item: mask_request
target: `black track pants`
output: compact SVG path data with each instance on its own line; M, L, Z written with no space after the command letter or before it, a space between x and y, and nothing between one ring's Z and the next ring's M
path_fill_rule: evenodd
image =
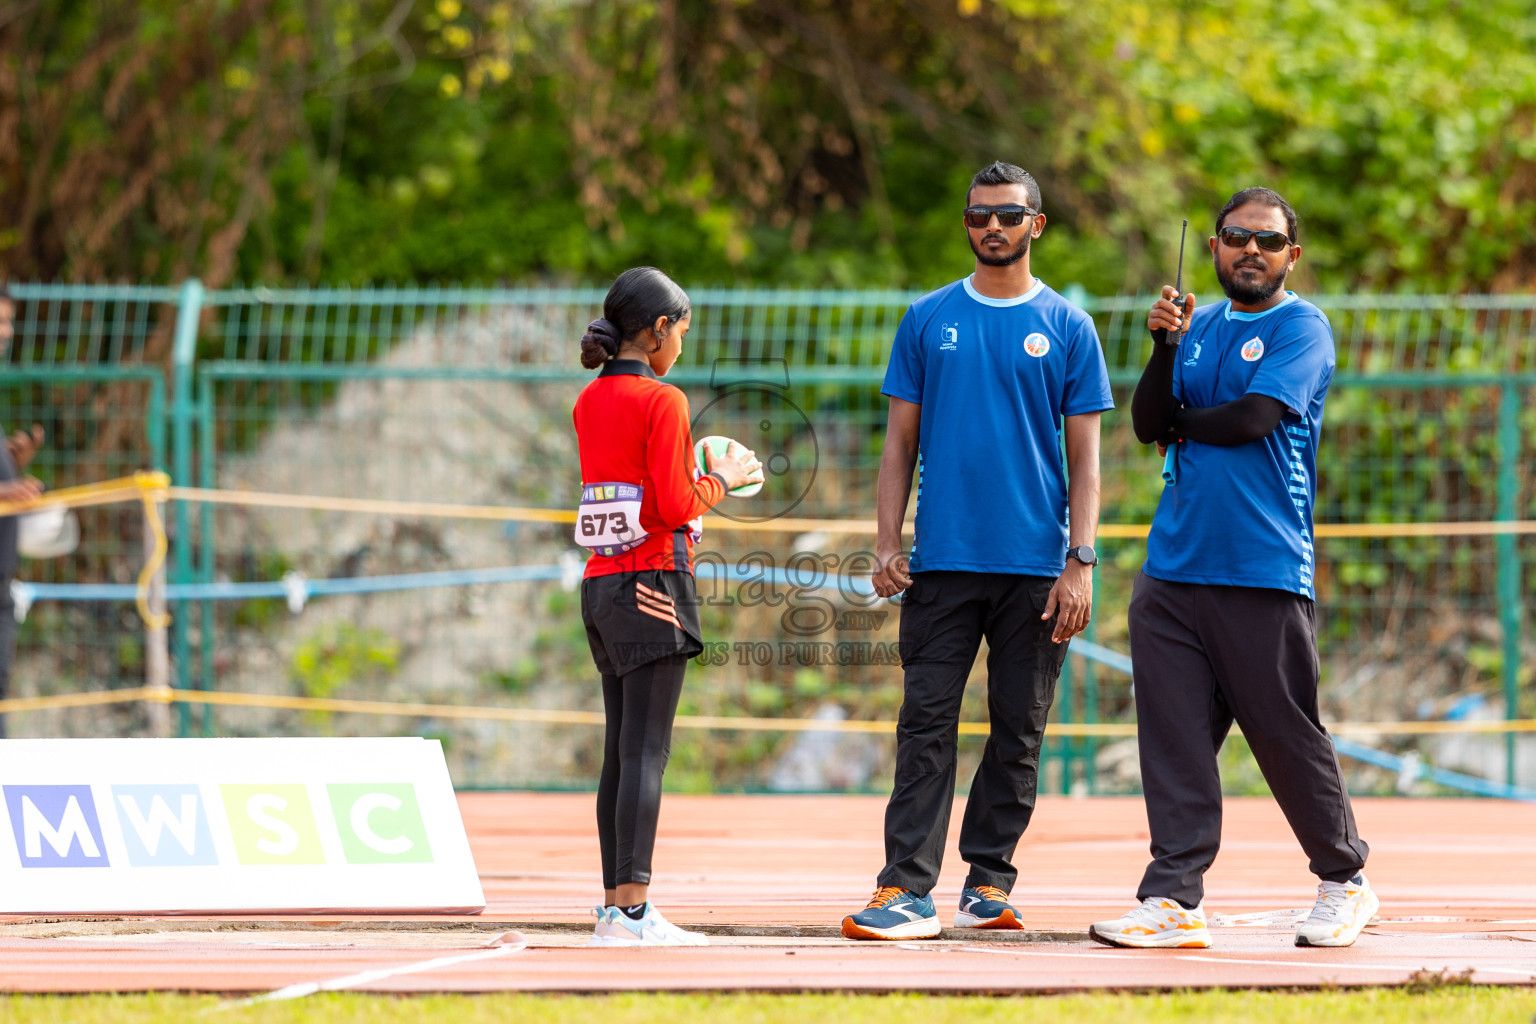
M674 654L641 666L621 676L603 674L602 682L606 724L604 758L597 795L597 814L604 888L610 890L627 883L650 883L652 855L657 831L663 774L669 756L671 734L688 658Z
M1041 619L1054 579L1001 573L927 571L916 573L902 603L899 647L904 671L904 698L899 717L895 785L885 816L886 866L877 879L880 886L901 886L922 895L930 892L939 875L956 782L956 745L963 692L983 636L988 640L988 703L990 734L971 786L959 841L960 854L971 865L966 886L991 885L1010 891L1018 873L1010 861L1035 805L1041 741L1068 644L1050 640L1056 621Z
M1358 834L1335 750L1318 717L1319 666L1313 601L1276 589L1175 583L1141 574L1137 580L1128 613L1140 756L1153 859L1139 887L1138 898L1165 896L1192 908L1203 901L1203 875L1216 858L1220 840L1222 803L1217 754L1235 719L1263 774L1317 876L1330 881L1346 881L1363 868L1369 849Z

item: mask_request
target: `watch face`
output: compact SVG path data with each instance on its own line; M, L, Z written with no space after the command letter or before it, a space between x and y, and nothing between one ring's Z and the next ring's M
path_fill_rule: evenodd
M1098 563L1094 549L1090 546L1086 545L1082 545L1072 549L1068 552L1069 556L1075 558L1086 565L1092 566Z

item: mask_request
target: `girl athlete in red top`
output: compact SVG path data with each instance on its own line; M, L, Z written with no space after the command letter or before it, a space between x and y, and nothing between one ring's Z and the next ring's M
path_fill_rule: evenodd
M575 540L591 551L582 586L582 612L593 657L601 677L606 721L604 759L596 802L605 894L591 945L706 945L705 937L671 925L647 899L664 770L687 661L703 650L691 553L698 535L692 522L723 498L726 491L750 482L761 469L755 455L738 444L709 464L707 475L696 478L688 403L682 391L660 381L679 356L690 322L690 303L684 291L658 269L642 266L619 275L606 296L603 318L592 322L581 341L582 365L602 371L579 395L574 411L583 483Z

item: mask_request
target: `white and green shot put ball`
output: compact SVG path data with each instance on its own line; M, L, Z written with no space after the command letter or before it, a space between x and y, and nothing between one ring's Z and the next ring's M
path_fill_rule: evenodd
M697 465L701 473L708 473L708 464L705 455L706 448L713 457L720 457L726 455L731 444L736 443L732 439L719 435L709 435L696 442L694 452ZM751 482L727 492L732 497L745 498L754 496L760 492L764 484L763 472L761 468L753 474Z

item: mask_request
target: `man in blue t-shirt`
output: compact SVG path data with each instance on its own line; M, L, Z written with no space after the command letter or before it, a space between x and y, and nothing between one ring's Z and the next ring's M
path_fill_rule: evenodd
M1162 494L1128 612L1140 756L1153 859L1137 892L1142 904L1118 920L1092 924L1089 934L1110 946L1203 947L1211 944L1203 912L1203 876L1217 854L1222 818L1217 753L1235 720L1320 881L1318 900L1294 938L1299 946L1349 946L1376 912L1378 902L1362 872L1369 848L1359 837L1335 751L1319 719L1313 538L1316 462L1325 398L1336 365L1330 325L1320 310L1282 287L1300 255L1295 212L1275 191L1254 187L1236 193L1221 210L1209 245L1227 301L1202 309L1167 286L1149 316L1154 350L1132 400L1132 420L1139 440L1172 449L1178 470Z
M842 931L849 938L898 939L938 935L941 925L929 893L938 878L956 782L956 745L962 696L982 639L988 640L988 703L991 732L972 784L958 843L970 866L954 927L1022 928L1007 895L1018 875L1010 860L1034 808L1041 740L1068 640L1088 624L1099 504L1099 414L1113 406L1103 355L1091 318L1030 274L1029 248L1045 225L1038 186L1030 175L1012 164L994 163L974 176L963 217L976 260L974 274L915 301L898 326L882 391L891 400L878 486L877 593L887 598L905 590L899 640L904 677L894 788L885 818L886 864L867 908L844 919ZM909 557L901 541L914 467L919 471L915 537Z

